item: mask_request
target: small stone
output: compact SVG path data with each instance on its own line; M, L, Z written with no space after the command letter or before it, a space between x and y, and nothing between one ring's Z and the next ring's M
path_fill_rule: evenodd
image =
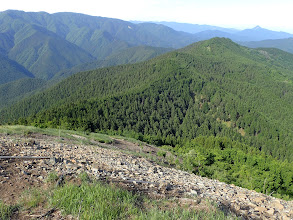
M253 198L252 201L256 203L263 203L264 199L265 198L259 197L255 198Z
M55 165L57 162L57 158L53 157L54 158L50 158L50 163L51 165Z
M44 177L42 176L38 176L37 178L42 181L44 180Z
M80 174L85 171L81 169L80 169L75 172L78 174Z
M282 220L293 220L291 218L284 214L283 216L282 214Z
M266 211L266 212L269 216L273 216L275 211L274 208L271 208Z
M271 206L279 210L283 210L284 208L284 206L278 201L276 201L272 203Z
M27 175L31 175L31 173L29 172L27 172L23 170L22 173L22 174Z
M53 157L51 158L50 159L50 164L53 165L57 165L55 164L59 163L63 162L63 159L61 158L57 158Z
M157 167L150 167L148 171L148 173L157 173Z
M69 164L74 164L69 160L65 160L63 161L65 165L66 163L66 165Z
M267 209L263 207L258 206L254 208L256 209L254 210L261 212L261 213L265 211L267 211Z
M233 207L236 212L238 212L240 210L240 206L238 204L234 204Z
M197 196L197 191L191 189L190 192L191 195Z
M93 173L98 173L99 171L99 169L97 168L93 168L91 169Z
M249 215L250 218L248 219L260 219L260 216L256 214L252 213L254 214ZM247 215L245 214L247 213L243 214L243 216Z
M172 185L169 183L167 183L166 187L165 185L165 190L170 191L172 189Z

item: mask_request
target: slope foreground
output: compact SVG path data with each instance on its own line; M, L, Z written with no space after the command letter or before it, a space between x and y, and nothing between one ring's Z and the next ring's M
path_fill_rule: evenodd
M268 219L289 219L293 217L293 203L249 190L202 177L172 168L163 167L145 158L133 155L134 151L149 152L145 154L151 155L153 151L158 150L154 147L146 145L139 146L122 140L118 140L112 144L104 144L91 142L92 145L85 145L71 142L64 138L62 143L56 141L61 138L56 137L32 133L25 136L19 135L1 135L1 148L4 155L30 156L45 157L52 158L49 160L31 160L24 163L16 160L9 161L15 163L15 169L33 177L29 180L41 184L50 172L55 171L64 177L86 172L91 176L97 179L107 179L120 184L154 196L174 197L178 198L180 202L189 202L197 204L207 198L214 201L219 205L230 210L239 216L249 219L265 218ZM1 191L11 183L10 179L18 178L11 173L7 173L0 177L2 182L1 186ZM10 192L1 195L2 199L9 200ZM1 160L1 166L4 171L7 166L7 162ZM85 140L83 136L71 135L78 139ZM123 146L124 151L118 151L116 150ZM16 196L17 189L12 195ZM5 181L5 176L10 178ZM27 181L25 177L23 181Z

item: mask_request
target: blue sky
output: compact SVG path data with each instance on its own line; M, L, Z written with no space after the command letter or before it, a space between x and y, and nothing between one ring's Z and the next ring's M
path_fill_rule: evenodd
M1 2L0 7L0 12L9 9L14 9L28 11L45 11L50 13L61 12L76 12L99 16L117 18L125 20L156 21L172 21L188 23L215 25L225 27L231 27L243 29L246 28L251 28L257 25L269 29L281 31L285 31L293 33L293 1L291 0L224 0L132 0L52 0L48 1L32 0L10 0Z

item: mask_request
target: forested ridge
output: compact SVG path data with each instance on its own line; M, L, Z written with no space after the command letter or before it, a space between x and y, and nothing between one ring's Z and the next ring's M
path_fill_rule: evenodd
M293 55L278 53L278 50L250 49L238 45L227 39L216 38L208 41L200 42L142 63L101 69L77 74L63 81L54 87L20 102L12 107L1 112L1 120L8 119L17 123L48 127L58 127L88 131L96 131L121 134L134 137L158 145L168 145L167 148L183 158L182 167L190 171L255 190L291 198L293 194L293 143L292 139L293 121L293 89L292 85L293 69L288 60L293 60Z
M171 48L161 48L146 46L139 46L135 47L129 48L115 53L102 60L100 60L76 66L70 69L64 70L61 71L57 73L51 81L55 82L56 81L61 81L61 80L70 76L76 73L86 71L92 70L104 67L115 66L119 65L126 64L141 62L145 61L172 50Z
M5 93L0 93L0 108L9 106L20 99L19 91L23 92L21 99L41 89L42 90L77 72L128 63L132 63L146 60L171 50L172 47L179 48L196 41L196 38L191 34L175 31L168 27L162 25L152 24L135 24L117 19L106 18L74 13L59 13L51 14L44 12L28 12L12 10L0 12L0 84L11 83L11 88L16 88L16 86L24 86L19 89L9 89L9 94ZM25 78L32 78L41 79L47 81L44 86L39 84L39 80L35 80L36 84L33 84L34 80L30 80L30 83L20 83L15 81Z

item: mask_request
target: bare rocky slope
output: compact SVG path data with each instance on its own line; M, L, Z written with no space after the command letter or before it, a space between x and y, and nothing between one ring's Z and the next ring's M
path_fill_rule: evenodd
M27 186L32 185L37 185L41 186L48 173L55 171L61 176L72 175L85 172L98 179L108 179L126 185L130 188L158 197L163 196L175 197L183 201L190 201L197 203L206 198L215 201L221 206L234 212L237 216L241 216L245 219L293 219L293 201L286 201L232 185L226 184L218 181L205 178L183 171L158 165L155 162L133 154L137 151L151 156L156 154L157 148L147 145L139 146L138 144L127 142L123 140L117 140L110 144L96 143L92 145L85 145L63 139L63 143L55 137L37 134L32 134L28 136L0 134L0 154L2 159L0 159L0 199L8 203L17 199L21 190ZM3 156L40 157L44 159L37 159L29 158L20 160L16 158L12 159L3 158ZM82 139L83 137L76 137Z

